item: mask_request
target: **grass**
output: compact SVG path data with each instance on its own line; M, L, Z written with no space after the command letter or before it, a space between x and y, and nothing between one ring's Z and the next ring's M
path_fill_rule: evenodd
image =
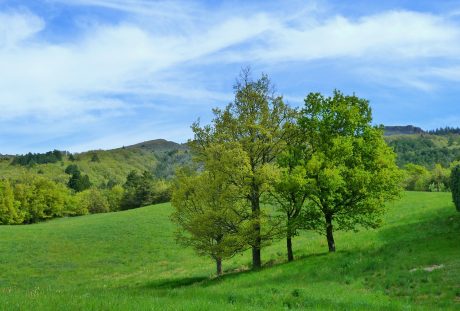
M294 240L295 262L285 263L284 241L277 242L263 250L263 259L267 264L261 271L253 272L247 271L251 258L248 252L224 262L225 275L221 278L213 278L214 266L211 260L196 256L192 250L176 245L174 241L174 225L169 222L170 204L163 204L122 212L61 219L34 225L0 227L0 310L248 310L320 309L325 310L449 310L460 309L460 213L456 212L448 193L405 193L402 200L390 205L385 224L381 229L354 233L336 233L337 252L329 255L324 237L311 233L305 233ZM435 265L442 267L431 272L422 269Z

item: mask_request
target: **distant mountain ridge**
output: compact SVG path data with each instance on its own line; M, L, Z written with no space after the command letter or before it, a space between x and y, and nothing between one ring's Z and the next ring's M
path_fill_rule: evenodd
M151 140L123 147L123 148L132 149L141 149L149 151L161 152L175 150L184 150L188 149L187 145L174 142L163 139L154 139L156 140Z
M421 134L426 133L424 130L419 127L418 127L411 125L407 125L405 126L385 126L384 129L384 134L385 136L398 135L402 135Z

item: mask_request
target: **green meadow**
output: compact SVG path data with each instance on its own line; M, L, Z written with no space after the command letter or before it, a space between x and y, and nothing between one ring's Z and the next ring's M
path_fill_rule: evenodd
M380 229L336 234L337 253L328 253L326 238L310 231L294 239L295 262L287 264L283 239L263 249L262 256L264 267L259 271L249 271L251 259L249 251L224 262L224 277L214 278L214 262L207 258L197 256L192 250L176 244L174 236L175 227L168 218L172 210L169 203L120 212L59 219L32 225L0 226L0 310L286 310L291 309L340 310L460 310L460 214L455 210L449 193L406 192L400 201L389 204L384 224Z

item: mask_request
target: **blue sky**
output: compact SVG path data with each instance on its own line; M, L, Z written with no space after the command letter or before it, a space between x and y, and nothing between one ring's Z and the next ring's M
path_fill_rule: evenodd
M319 91L329 95L334 88L369 99L372 105L375 123L391 125L411 124L428 129L444 126L460 126L460 1L189 1L177 2L134 0L0 0L0 153L11 154L59 149L77 152L92 149L107 149L158 138L184 142L191 137L190 124L199 118L206 124L211 118L211 108L223 106L232 100L232 86L241 68L250 65L256 77L262 72L268 73L285 100L293 106L301 105L306 93Z

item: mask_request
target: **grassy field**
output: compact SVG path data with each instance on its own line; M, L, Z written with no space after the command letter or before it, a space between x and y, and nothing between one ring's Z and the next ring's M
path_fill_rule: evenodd
M92 215L75 218L61 219L34 225L0 227L0 310L244 310L324 309L329 310L415 310L460 310L460 213L456 212L448 193L406 193L400 202L390 204L385 224L381 229L356 233L336 233L337 254L328 254L324 237L311 233L305 233L294 240L296 262L285 263L284 241L277 242L263 250L264 269L257 272L247 272L251 254L246 253L224 262L225 277L213 279L214 267L212 260L196 256L193 251L176 245L174 241L174 226L169 222L170 204L165 204L117 213ZM423 268L440 268L429 272Z

